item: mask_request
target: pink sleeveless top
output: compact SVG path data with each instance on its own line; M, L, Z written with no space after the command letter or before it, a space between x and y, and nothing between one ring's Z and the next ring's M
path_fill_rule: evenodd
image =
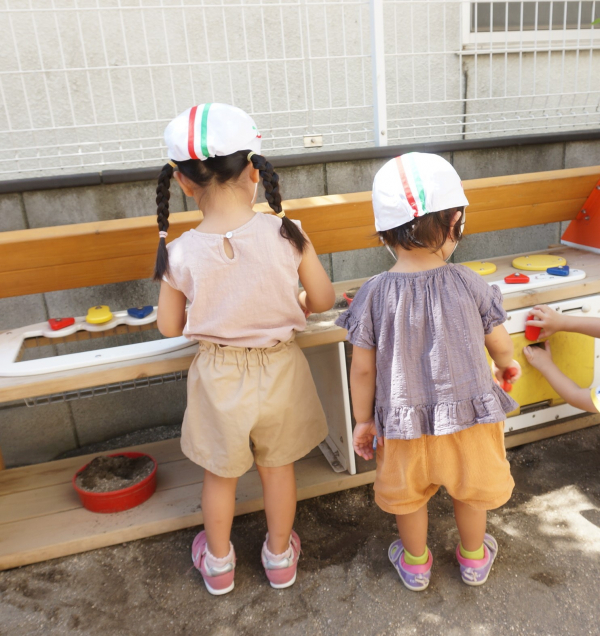
M306 326L306 320L298 301L299 289L298 268L302 257L291 243L280 235L281 220L273 215L257 213L247 223L226 235L235 254L231 260L224 251L223 235L206 233L190 230L168 244L170 273L163 280L184 294L190 303L183 335L192 340L205 340L219 344L246 347L269 347L290 339L295 331L302 331Z

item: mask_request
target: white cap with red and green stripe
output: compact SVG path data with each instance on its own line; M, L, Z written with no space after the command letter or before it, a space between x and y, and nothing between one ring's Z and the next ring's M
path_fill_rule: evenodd
M468 205L459 175L450 163L436 154L412 152L395 158L387 162L377 173L374 180L372 196L376 231L385 231L402 225L425 214Z
M194 159L204 160L210 157L229 155L242 150L250 150L260 154L261 146L261 136L252 118L244 111L231 105L218 103L209 103L191 107L179 115L168 124L164 136L168 151L168 158L175 161Z

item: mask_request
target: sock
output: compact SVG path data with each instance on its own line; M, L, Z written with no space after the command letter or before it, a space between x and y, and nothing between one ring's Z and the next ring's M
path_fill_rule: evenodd
M271 552L268 548L267 544L268 538L268 534L263 546L263 550L268 561L275 564L280 562L287 558L293 558L293 553L291 543L289 545L287 550L280 554L275 554Z
M234 549L232 544L230 542L230 550L227 556L222 558L215 557L209 550L206 546L206 557L205 564L207 568L219 568L224 566L234 561Z
M413 556L405 547L404 554L404 559L407 565L422 565L426 564L429 558L429 551L426 545L423 555L418 557Z
M460 547L460 553L462 557L467 559L474 560L480 560L484 559L485 555L484 547L483 543L478 550L474 551L468 551L464 549L461 542Z

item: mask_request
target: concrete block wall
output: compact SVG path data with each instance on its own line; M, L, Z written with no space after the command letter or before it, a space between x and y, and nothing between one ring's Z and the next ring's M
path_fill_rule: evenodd
M20 403L0 404L0 447L9 466L47 461L72 448L136 430L159 425L180 423L185 407L185 382L177 382L107 396L29 408ZM0 195L0 231L5 231L153 214L155 182L139 182L37 191ZM459 151L442 153L457 169L463 179L497 176L600 164L600 140ZM95 287L55 292L0 300L0 330L40 322L57 315L84 315L91 305L102 303L118 309L145 304L156 304L159 288L150 281L135 281ZM279 168L284 198L296 198L370 190L376 172L387 159L358 160ZM467 236L460 244L453 258L456 262L542 249L559 242L561 233L560 223ZM324 255L320 258L332 280L339 281L374 275L390 267L393 259L383 247ZM192 209L196 206L173 186L170 206L173 211Z

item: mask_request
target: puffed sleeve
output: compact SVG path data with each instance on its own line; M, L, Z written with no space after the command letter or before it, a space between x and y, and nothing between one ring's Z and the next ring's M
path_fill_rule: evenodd
M347 311L340 315L335 324L348 330L347 340L352 344L365 349L372 349L376 346L376 342L372 314L372 294L369 293L369 281L363 285L356 295L352 303Z
M490 334L495 327L505 322L507 318L507 314L503 307L503 297L499 287L496 285L489 285L482 276L463 266L459 266L463 275L463 279L479 308L485 335Z
M502 305L503 299L500 289L497 285L488 285L487 293L484 304L480 307L480 311L485 334L490 334L494 327L504 323L508 317Z

